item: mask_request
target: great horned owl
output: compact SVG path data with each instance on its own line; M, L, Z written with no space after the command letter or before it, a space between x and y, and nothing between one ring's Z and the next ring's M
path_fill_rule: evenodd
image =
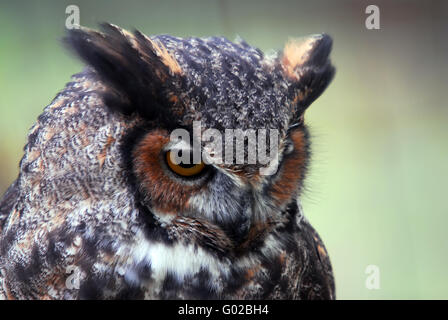
M149 37L137 31L130 33L114 25L104 24L101 32L83 28L69 31L65 41L88 65L84 71L76 75L46 108L30 131L18 178L9 188L0 203L0 297L8 299L93 299L123 298L176 299L334 299L334 283L330 262L322 241L303 215L300 202L301 191L309 160L309 135L304 122L304 111L326 88L335 73L329 59L332 41L326 34L288 42L283 51L267 55L240 39L233 42L221 37L183 39L166 35ZM229 127L243 130L268 128L278 130L278 167L272 175L260 175L259 164L216 163L187 165L172 163L166 155L171 151L170 132L179 127L191 132L193 121L201 121L201 131L210 127L224 133Z

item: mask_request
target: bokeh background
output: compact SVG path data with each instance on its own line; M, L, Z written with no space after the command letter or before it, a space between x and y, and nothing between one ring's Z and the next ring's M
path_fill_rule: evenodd
M0 1L0 194L4 192L18 174L18 166L27 132L43 109L70 78L72 74L81 70L82 65L62 47L60 40L63 36L66 17L65 8L71 3L79 6L82 26L97 27L98 22L108 21L130 29L135 27L147 34L165 33L180 36L199 36L222 35L232 39L237 35L263 50L280 49L288 38L323 32L329 33L334 39L332 59L337 68L337 75L327 91L308 110L306 116L314 138L314 159L303 202L306 214L325 242L333 262L338 299L448 299L448 293L448 109L446 103L448 91L448 2L440 1L279 1L110 1ZM367 4L376 4L380 9L380 30L366 30L365 25ZM376 290L365 288L367 265L377 265L380 271L380 288Z

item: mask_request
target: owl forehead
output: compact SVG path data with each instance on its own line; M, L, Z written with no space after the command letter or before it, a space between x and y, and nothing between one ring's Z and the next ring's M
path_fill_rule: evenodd
M287 126L290 116L287 111L289 100L288 85L275 59L266 58L260 50L249 45L239 38L236 43L221 37L199 38L189 38L185 39L164 35L153 38L162 43L179 64L182 70L183 80L181 84L182 88L176 88L176 91L181 92L186 105L184 119L201 120L205 127L221 130L226 129L248 129L271 128L282 130Z

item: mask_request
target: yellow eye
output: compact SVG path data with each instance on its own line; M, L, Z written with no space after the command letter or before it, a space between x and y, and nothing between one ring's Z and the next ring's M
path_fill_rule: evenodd
M196 175L203 171L204 167L205 169L205 164L202 162L198 164L185 164L181 163L177 164L174 163L171 158L172 158L171 151L167 151L169 152L166 152L166 161L170 169L179 175L188 177Z

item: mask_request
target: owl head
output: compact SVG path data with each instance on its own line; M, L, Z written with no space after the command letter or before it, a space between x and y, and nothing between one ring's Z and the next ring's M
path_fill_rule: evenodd
M197 242L216 251L242 255L272 230L290 218L288 212L296 210L309 159L309 137L304 121L304 113L311 103L320 96L332 79L335 71L329 60L332 42L330 37L323 34L288 42L281 52L267 55L238 38L234 43L222 37L198 38L181 38L165 35L149 37L137 31L131 33L111 24L104 24L102 32L83 28L70 30L65 42L87 65L85 71L75 76L46 109L30 132L17 182L18 200L4 228L7 241L3 242L2 255L16 277L42 285L39 281L62 260L67 264L82 261L82 269L104 273L113 269L134 282L145 258L140 245L146 241L164 241L168 243L180 238ZM269 154L275 144L276 169L268 175L259 172L267 164L247 161L259 149L252 146L249 131L257 134L263 130L275 130L275 138L261 143ZM190 163L174 161L172 155L180 153L194 159L195 143L206 149L211 140L222 146L225 161L211 162L200 157ZM228 142L237 141L240 133L239 153L226 149ZM172 139L175 130L186 132L189 138L181 140ZM231 130L235 135L228 139L226 133ZM205 132L213 132L204 140Z
M317 35L287 43L283 52L267 56L241 39L232 42L220 37L183 39L166 35L149 37L137 31L132 34L113 25L105 24L101 33L86 29L72 30L66 41L110 88L103 97L106 106L114 111L128 116L141 118L141 123L129 139L123 139L123 155L127 160L132 183L138 193L139 198L158 218L167 219L179 215L206 219L221 226L235 236L244 236L253 224L272 220L298 197L304 178L309 156L308 134L304 124L304 111L323 91L332 79L335 70L328 59L332 43L328 35ZM275 170L266 176L261 173L262 162L246 163L253 151L247 133L262 129L275 130L276 162ZM177 163L169 156L182 150L185 155L192 151L193 140L198 137L200 146L204 144L203 134L208 128L221 135L212 139L228 157L223 161L207 164L205 159L190 163ZM230 130L238 130L247 136L241 142L240 155L225 148L236 139L225 135ZM172 131L180 128L191 134L180 145L173 141ZM265 146L268 153L273 142L268 140ZM236 161L238 155L244 161ZM199 128L193 130L195 122Z

